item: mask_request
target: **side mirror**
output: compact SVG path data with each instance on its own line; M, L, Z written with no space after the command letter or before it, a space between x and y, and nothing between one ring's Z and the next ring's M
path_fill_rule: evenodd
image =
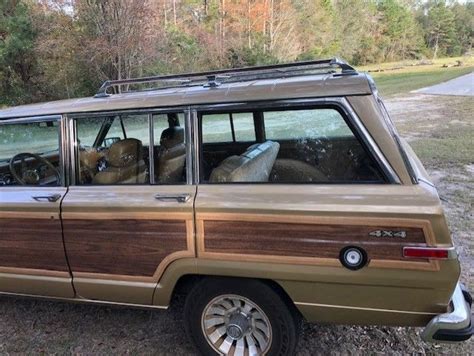
M120 137L108 137L110 138L105 138L103 143L104 147L108 148L109 147L114 143L119 141L121 140Z

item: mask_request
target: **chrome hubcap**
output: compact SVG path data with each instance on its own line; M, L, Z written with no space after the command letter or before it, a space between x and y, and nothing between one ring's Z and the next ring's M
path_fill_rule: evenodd
M272 338L271 330L271 326L268 318L265 314L255 303L244 297L236 295L222 295L212 300L204 309L201 322L203 332L210 346L217 352L221 354L234 356L257 355L264 355L270 347Z

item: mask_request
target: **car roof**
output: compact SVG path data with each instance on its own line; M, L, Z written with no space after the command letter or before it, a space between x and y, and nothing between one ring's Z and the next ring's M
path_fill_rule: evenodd
M0 120L51 115L127 110L137 110L141 109L178 107L190 105L198 105L263 101L268 100L276 100L347 96L372 94L368 76L364 73L355 72L349 75L330 73L294 76L285 78L278 78L262 79L224 83L216 87L200 85L166 88L109 95L101 97L89 97L18 106L0 110Z

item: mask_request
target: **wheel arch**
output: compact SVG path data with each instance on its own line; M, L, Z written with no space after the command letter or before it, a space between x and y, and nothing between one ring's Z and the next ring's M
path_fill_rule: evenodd
M157 306L169 306L178 299L183 297L198 283L204 279L215 279L216 283L220 279L231 279L242 280L249 279L257 280L265 284L278 294L294 315L302 317L300 312L287 292L279 282L278 279L272 278L264 272L255 269L253 263L222 261L211 261L196 259L181 259L174 262L166 269L155 290L153 298L153 304Z

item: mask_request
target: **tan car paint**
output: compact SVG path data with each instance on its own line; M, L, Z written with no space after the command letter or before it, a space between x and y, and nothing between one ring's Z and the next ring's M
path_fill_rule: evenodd
M405 164L400 154L399 148L394 140L386 123L383 119L382 113L373 95L366 95L362 96L350 96L346 98L363 123L366 128L377 144L392 167L399 177L403 184L410 185L411 183L411 179L409 175Z
M364 74L345 77L324 75L228 84L215 89L199 87L182 88L118 95L100 99L88 98L19 107L0 111L0 118L30 117L41 115L141 109L161 107L300 98L334 97L348 95L347 100L400 180L402 184L360 185L255 185L250 184L202 185L198 186L194 214L192 203L197 188L191 185L173 186L122 186L70 187L62 206L63 220L90 219L93 230L95 220L110 221L133 219L157 220L180 219L186 222L186 249L163 259L153 275L137 276L72 271L78 299L167 307L173 290L180 277L190 274L269 279L275 281L282 287L305 317L311 321L371 324L424 325L433 315L445 311L459 274L459 262L455 259L430 263L409 262L395 264L391 261L371 261L367 267L357 271L348 271L336 260L295 260L279 256L268 258L249 257L244 254L206 254L204 228L206 219L228 219L233 222L251 218L256 224L261 219L307 221L312 219L332 223L349 219L382 224L416 224L424 228L427 245L451 247L452 243L436 191L432 186L423 182L413 185L399 150L383 120ZM37 275L36 271L26 271L19 265L17 270L0 275L0 290L8 292L67 298L73 298L70 276ZM0 218L15 215L22 218L40 215L55 219L59 216L59 205L42 205L31 200L31 194L50 192L45 188L19 188L1 188ZM191 198L186 204L155 201L154 195L161 192L169 194L190 194ZM17 201L8 192L21 192ZM62 193L66 188L51 188ZM8 206L2 203L12 199Z
M335 322L357 324L403 325L425 325L436 314L446 311L448 301L445 297L454 289L453 275L459 274L459 265L450 261L441 262L441 272L411 271L390 270L378 268L365 269L355 273L341 267L307 266L290 264L219 260L199 259L183 259L173 262L168 268L158 284L154 299L154 306L167 306L172 296L173 287L180 277L187 275L222 276L248 278L257 278L276 281L286 292L306 319L313 322ZM433 288L434 284L445 286L438 290ZM336 319L330 319L334 312ZM403 279L399 277L403 274Z
M159 108L222 103L273 100L283 100L300 98L323 97L332 97L350 95L370 94L371 91L365 74L358 74L345 77L338 77L326 74L301 77L293 77L282 79L273 79L223 84L216 88L205 87L201 85L182 88L175 88L113 95L105 98L86 98L63 100L54 102L19 106L0 110L0 119L17 118L58 114L69 114L91 112Z

